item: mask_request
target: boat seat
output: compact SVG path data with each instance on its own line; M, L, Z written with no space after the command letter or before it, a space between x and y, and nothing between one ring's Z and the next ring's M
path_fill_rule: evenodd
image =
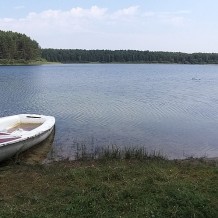
M21 136L29 131L26 131L21 128L17 129L15 131L11 132L11 135L16 136Z
M12 134L4 132L0 132L0 143L3 143L11 141L16 140L22 137L12 135Z

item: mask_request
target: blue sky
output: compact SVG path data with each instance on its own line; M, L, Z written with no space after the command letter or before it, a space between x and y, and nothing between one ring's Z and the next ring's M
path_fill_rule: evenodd
M9 30L24 33L37 41L42 48L58 48L101 49L132 49L141 50L164 51L199 52L218 52L218 0L117 0L36 0L22 0L16 1L14 0L0 1L0 30Z

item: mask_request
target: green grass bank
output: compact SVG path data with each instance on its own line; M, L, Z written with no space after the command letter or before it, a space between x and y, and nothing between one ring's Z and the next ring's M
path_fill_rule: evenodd
M48 164L37 164L33 165L22 162L18 164L12 163L5 163L0 165L0 217L91 217L186 217L218 217L218 168L216 162L207 162L203 160L195 160L171 161L158 158L146 159L121 159L83 160L71 162L60 162Z

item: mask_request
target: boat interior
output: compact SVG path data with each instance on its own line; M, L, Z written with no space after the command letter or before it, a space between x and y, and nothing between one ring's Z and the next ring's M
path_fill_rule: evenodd
M40 123L18 123L18 124L12 127L7 129L8 134L9 133L12 133L18 130L29 131L30 131L40 126L42 124Z
M19 137L23 135L23 134L32 130L38 127L44 123L45 121L44 119L38 116L28 116L22 115L20 116L13 116L0 119L0 138L8 138Z

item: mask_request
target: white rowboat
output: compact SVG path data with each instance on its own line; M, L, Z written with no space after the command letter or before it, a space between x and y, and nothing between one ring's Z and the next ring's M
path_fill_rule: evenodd
M55 124L55 118L51 116L38 115L34 114L19 114L21 115L16 115L5 117L0 118L0 161L5 160L19 153L28 149L44 140L49 136L53 129Z

